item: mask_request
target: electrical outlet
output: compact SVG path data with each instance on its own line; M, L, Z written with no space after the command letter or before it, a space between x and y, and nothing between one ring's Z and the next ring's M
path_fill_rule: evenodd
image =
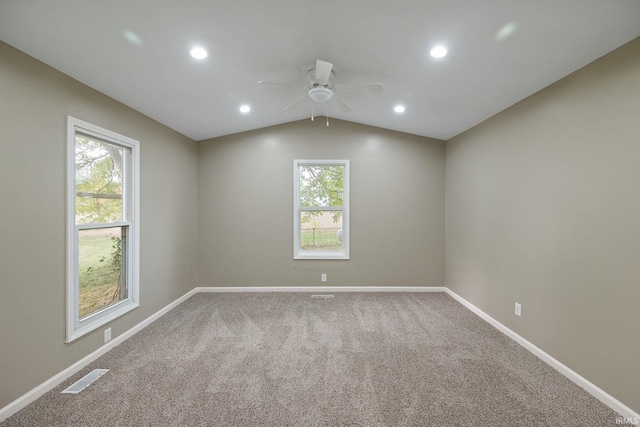
M321 274L321 282L326 282L327 280L327 274L323 274L325 273Z
M515 305L515 315L518 315L516 316L521 317L521 304L520 304L516 302Z
M111 339L111 328L108 328L104 330L104 343L106 343L110 341Z

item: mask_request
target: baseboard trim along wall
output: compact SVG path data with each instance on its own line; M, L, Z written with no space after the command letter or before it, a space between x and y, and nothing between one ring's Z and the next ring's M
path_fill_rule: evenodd
M104 354L127 339L134 335L159 318L195 294L196 290L194 289L158 311L132 328L108 342L83 358L20 397L0 410L0 423L4 420L28 405L78 372Z
M512 339L546 363L562 374L577 385L582 388L623 417L634 419L640 419L640 415L636 412L565 365L522 337L505 326L451 290L446 288L445 292L494 327Z
M443 286L433 287L399 286L292 286L290 287L255 286L251 287L199 287L195 288L195 292L317 292L321 293L332 292L445 292L447 288Z
M9 417L57 386L94 361L99 357L137 333L156 320L195 294L202 292L315 292L319 293L336 292L445 292L474 313L536 356L625 418L640 419L640 415L636 412L563 364L485 313L481 310L444 286L432 287L393 286L377 287L303 286L305 287L197 287L163 308L135 326L102 346L93 352L28 392L0 410L0 422Z

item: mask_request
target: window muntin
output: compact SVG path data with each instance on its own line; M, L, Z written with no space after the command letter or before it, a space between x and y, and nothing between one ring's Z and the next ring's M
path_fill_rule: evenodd
M138 269L139 251L138 213L139 197L139 142L129 138L76 119L69 116L68 123L67 150L68 154L67 249L67 343L139 306Z
M349 259L349 212L348 208L349 190L349 160L294 160L294 167L294 259Z

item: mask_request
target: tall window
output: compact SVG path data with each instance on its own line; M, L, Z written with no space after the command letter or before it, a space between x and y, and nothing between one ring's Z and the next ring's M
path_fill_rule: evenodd
M67 125L67 182L67 332L66 341L69 342L126 313L139 305L138 272L139 248L138 216L139 160L139 143L140 142L68 116Z
M294 160L294 259L349 259L349 160Z

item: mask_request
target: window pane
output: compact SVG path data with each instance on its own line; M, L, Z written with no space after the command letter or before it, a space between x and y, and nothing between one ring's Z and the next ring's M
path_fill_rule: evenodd
M126 277L124 263L126 257L123 249L125 248L126 227L113 227L83 230L79 230L79 311L80 319L97 312L107 307L127 298L127 288L124 279Z
M76 162L76 224L107 223L123 220L123 205L122 201L123 187L123 164L124 148L101 141L82 134L76 134Z
M301 243L301 249L307 251L316 251L320 252L335 251L340 251L343 249L342 238L342 212L338 211L302 211L300 219L301 230L300 235Z
M300 185L299 190L300 202L300 206L305 207L319 206L332 207L339 207L343 206L344 166L340 165L300 165Z

